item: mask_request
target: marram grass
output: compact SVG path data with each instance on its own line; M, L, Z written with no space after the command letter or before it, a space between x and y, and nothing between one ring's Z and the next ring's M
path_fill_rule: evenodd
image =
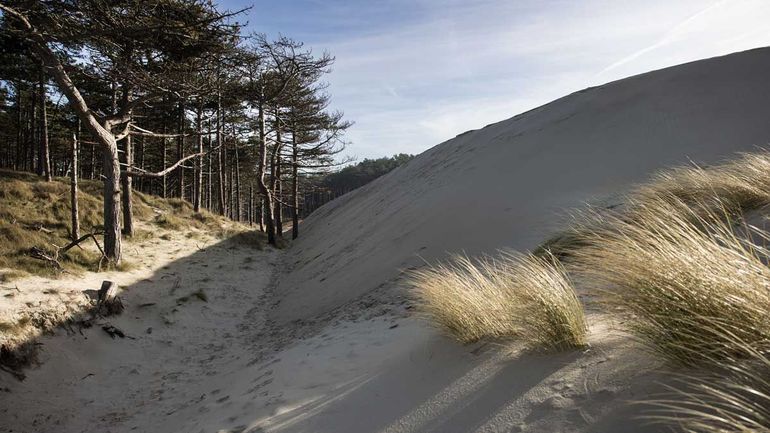
M645 205L663 201L679 206L683 205L693 210L692 215L715 213L735 216L770 204L770 150L760 150L752 153L741 153L735 158L714 166L704 167L689 165L671 168L658 172L648 181L634 186L627 195L625 202L610 209L599 206L589 207L590 218L586 218L586 212L577 212L570 215L574 222L566 229L558 233L535 249L536 254L550 252L560 258L569 261L572 252L583 247L584 241L582 233L600 228L605 221L596 215L607 213L622 217L632 223L638 212L645 213Z
M587 329L583 308L565 271L555 258L508 252L502 252L496 258L489 257L474 261L464 256L455 256L449 262L435 265L411 273L411 284L418 296L421 308L432 320L462 342L472 342L483 338L496 339L514 339L523 341L532 349L562 349L585 346Z
M765 265L769 256L767 250L753 241L766 239L767 235L762 231L731 219L727 210L720 213L712 211L712 205L689 204L675 197L660 200L652 199L634 205L634 214L632 218L622 214L595 214L599 221L583 231L582 247L574 251L569 269L584 276L588 282L602 289L604 300L612 307L617 307L628 316L628 327L653 349L671 361L685 365L696 365L745 355L743 346L734 345L735 338L754 348L770 347L770 269Z
M717 368L703 372L692 372L679 378L676 385L670 387L671 393L667 396L642 402L652 409L647 418L658 423L680 426L683 431L695 433L770 433L770 357L734 336L732 332L723 329L723 339L730 342L735 347L741 347L744 356L740 358L720 358L711 360ZM723 327L715 322L714 327L716 332Z
M678 167L663 171L657 174L649 181L638 186L630 193L631 202L644 202L673 199L694 207L706 207L714 211L725 209L731 212L740 212L758 208L770 203L770 152L762 150L756 152L739 154L736 158L714 166L704 168L695 165Z

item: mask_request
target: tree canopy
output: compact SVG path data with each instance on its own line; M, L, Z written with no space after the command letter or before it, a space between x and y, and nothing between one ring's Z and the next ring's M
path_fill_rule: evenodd
M282 235L286 213L294 220L293 237L298 236L298 216L304 206L306 179L339 164L336 157L346 144L344 133L351 126L342 113L329 110L330 99L324 79L335 59L327 52L316 54L301 42L282 35L274 40L261 33L245 34L239 20L243 11L222 10L209 0L49 0L45 1L1 0L0 5L0 60L0 125L6 126L0 136L0 165L17 170L29 170L48 177L67 175L74 166L79 177L104 180L104 239L106 256L113 261L120 261L120 238L133 235L131 191L135 189L154 194L191 200L196 211L208 210L260 226L274 245Z

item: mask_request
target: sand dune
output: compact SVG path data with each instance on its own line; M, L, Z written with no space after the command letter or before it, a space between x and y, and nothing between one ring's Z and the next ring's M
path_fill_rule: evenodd
M134 337L113 341L99 328L40 337L42 365L29 370L25 382L0 374L0 429L17 432L280 432L389 433L436 432L651 432L663 430L635 419L642 409L626 404L659 391L667 373L662 364L616 328L612 318L591 301L587 288L577 287L588 307L589 349L562 353L526 353L519 346L479 343L463 346L440 334L417 315L399 277L401 271L455 252L482 253L502 247L531 249L562 227L567 210L588 201L611 204L629 184L644 179L657 169L691 160L706 165L770 141L770 49L760 49L657 71L582 91L518 116L442 143L386 176L322 207L302 224L302 236L288 251L259 251L229 241L181 239L136 250L143 266L124 277L126 313L108 320ZM90 273L86 278L48 282L65 295L78 296L84 287L94 287L102 276ZM41 298L37 279L19 281L18 302ZM204 288L206 302L184 297Z
M401 271L456 252L481 253L501 248L531 249L564 226L567 210L588 202L613 204L624 189L665 167L692 162L706 165L767 144L770 139L770 81L770 49L760 49L661 70L581 91L515 117L457 137L432 148L392 173L319 209L303 223L303 234L287 257L290 267L280 278L276 291L280 304L269 313L278 323L299 323L338 311L402 297ZM645 409L627 403L662 391L659 382L666 382L666 370L628 337L615 332L613 320L591 302L585 287L577 287L588 304L591 348L587 352L556 355L521 354L508 347L461 347L418 322L408 334L393 334L386 344L407 355L393 356L381 365L366 367L374 378L358 385L354 391L299 419L266 431L393 432L619 432L652 432L664 429L636 419Z
M587 201L608 201L630 183L642 180L658 169L691 161L706 165L743 150L751 150L770 142L770 80L770 49L765 48L714 58L644 74L575 93L505 121L468 132L428 150L404 166L370 184L324 206L303 223L303 235L293 247L292 268L281 280L278 291L285 296L275 315L284 322L325 312L393 280L403 269L446 256L447 252L489 252L501 247L532 249L563 225L565 210Z

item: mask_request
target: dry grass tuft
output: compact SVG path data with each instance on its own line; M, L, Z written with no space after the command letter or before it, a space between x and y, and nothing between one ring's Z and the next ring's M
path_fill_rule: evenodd
M587 328L582 306L564 270L554 257L546 258L504 251L497 258L485 258L477 262L463 256L456 256L449 262L412 272L410 278L411 284L416 291L423 311L461 342L472 342L483 338L498 339L519 338L532 348L550 348L561 349L585 346Z
M569 260L574 250L581 248L584 244L583 236L577 225L572 226L567 229L556 233L538 246L532 251L533 255L540 257L547 258L552 255L561 261Z
M732 346L741 347L747 357L740 359L716 359L712 360L721 368L706 373L684 376L679 379L676 386L670 387L672 395L642 402L654 409L648 418L657 423L677 425L686 432L711 433L754 433L770 431L770 358L767 353L763 353L738 339L725 334L724 339L732 339Z
M169 230L179 230L187 226L186 222L180 218L172 214L168 213L163 214L159 215L155 218L154 222L161 227L165 228Z
M630 195L632 202L646 202L672 198L691 206L706 207L714 211L725 209L731 212L742 212L770 204L770 151L763 150L757 152L740 154L736 158L718 165L706 168L695 166L678 167L659 173L650 181L637 187Z
M652 348L668 359L686 365L696 365L716 359L742 357L742 347L732 344L736 338L754 347L770 347L770 322L766 319L770 306L770 269L765 264L770 256L767 250L751 241L767 239L765 233L731 219L726 211L718 215L710 209L714 204L692 205L673 196L662 200L650 199L642 203L634 203L633 218L623 214L595 214L598 221L584 230L584 246L574 251L570 268L601 287L610 287L603 296L611 307L617 307L633 316L628 327Z
M577 212L570 215L571 222L566 230L558 232L535 249L534 254L541 255L548 252L567 262L574 251L584 247L584 234L601 229L605 218L597 218L598 214L621 215L629 222L634 221L641 212L640 218L644 218L644 205L650 203L668 202L675 206L683 205L704 215L739 216L744 212L770 205L770 151L762 150L751 153L741 153L735 158L718 165L705 168L693 165L677 167L659 172L652 179L633 188L626 196L623 203L608 207L600 206L589 206L588 212Z

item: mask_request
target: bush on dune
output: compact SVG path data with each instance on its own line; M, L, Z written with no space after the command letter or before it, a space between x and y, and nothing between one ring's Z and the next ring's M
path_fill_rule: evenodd
M631 315L629 329L667 359L686 365L696 365L716 360L744 356L743 347L732 344L736 338L753 347L770 347L770 323L767 319L770 308L770 269L765 265L769 256L767 250L752 241L766 238L766 234L745 224L732 220L726 211L720 214L712 211L712 205L693 205L671 196L664 199L650 199L642 203L635 203L633 219L621 214L596 214L598 221L583 231L583 246L573 252L573 259L569 267L600 287L612 288L603 292L607 303Z
M466 257L457 256L447 263L437 265L411 273L411 285L415 288L423 311L461 342L472 342L483 338L498 339L520 339L533 348L554 348L559 349L585 346L587 328L582 307L564 270L554 257L546 258L504 251L497 258L485 258L475 262Z

